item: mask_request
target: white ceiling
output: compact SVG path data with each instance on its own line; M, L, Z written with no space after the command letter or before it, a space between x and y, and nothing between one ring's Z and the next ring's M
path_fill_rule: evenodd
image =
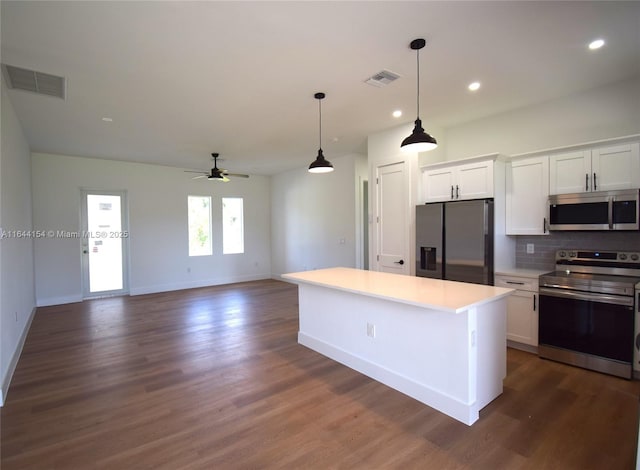
M1 1L2 62L68 78L67 100L9 89L9 94L33 151L153 163L193 169L210 169L210 152L219 152L227 169L264 175L307 166L315 157L318 146L318 103L312 95L320 90L328 95L322 103L324 153L327 159L355 152L366 153L366 138L370 134L416 119L416 53L408 48L411 40L423 36L428 44L420 53L421 75L420 113L426 129L453 125L640 75L640 2L450 2L336 2L94 2L34 2ZM363 81L384 68L402 76L384 89L367 85ZM588 51L586 44L599 36L608 42L599 52ZM465 88L473 80L482 81L482 88L474 94ZM395 108L405 112L399 120L390 115Z

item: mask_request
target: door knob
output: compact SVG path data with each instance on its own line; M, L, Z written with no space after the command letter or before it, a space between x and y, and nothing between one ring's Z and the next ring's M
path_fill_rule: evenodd
M404 264L404 260L400 259L402 260L396 261L393 263L398 264L403 265Z

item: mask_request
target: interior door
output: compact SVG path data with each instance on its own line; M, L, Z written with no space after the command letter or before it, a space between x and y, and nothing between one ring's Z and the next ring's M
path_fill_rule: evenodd
M378 208L377 223L378 235L377 233L378 253L377 258L379 271L402 274L410 274L408 232L407 201L405 173L405 161L377 167L377 192Z
M127 268L128 240L129 234L126 213L126 193L122 191L92 191L84 190L82 194L82 235L83 297L88 298L123 294L128 293L128 272Z

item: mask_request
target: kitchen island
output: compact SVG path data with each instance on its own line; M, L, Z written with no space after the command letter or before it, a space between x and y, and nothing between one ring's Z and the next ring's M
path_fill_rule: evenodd
M503 380L506 375L506 300L512 289L345 268L331 268L282 275L283 279L299 285L299 343L412 397L468 425L476 421L482 408L502 393Z

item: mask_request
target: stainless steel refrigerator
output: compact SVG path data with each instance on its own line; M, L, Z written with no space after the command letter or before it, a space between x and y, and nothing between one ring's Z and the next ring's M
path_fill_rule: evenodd
M424 204L416 207L416 276L490 285L494 283L494 239L493 230L494 224L492 199L474 200Z

